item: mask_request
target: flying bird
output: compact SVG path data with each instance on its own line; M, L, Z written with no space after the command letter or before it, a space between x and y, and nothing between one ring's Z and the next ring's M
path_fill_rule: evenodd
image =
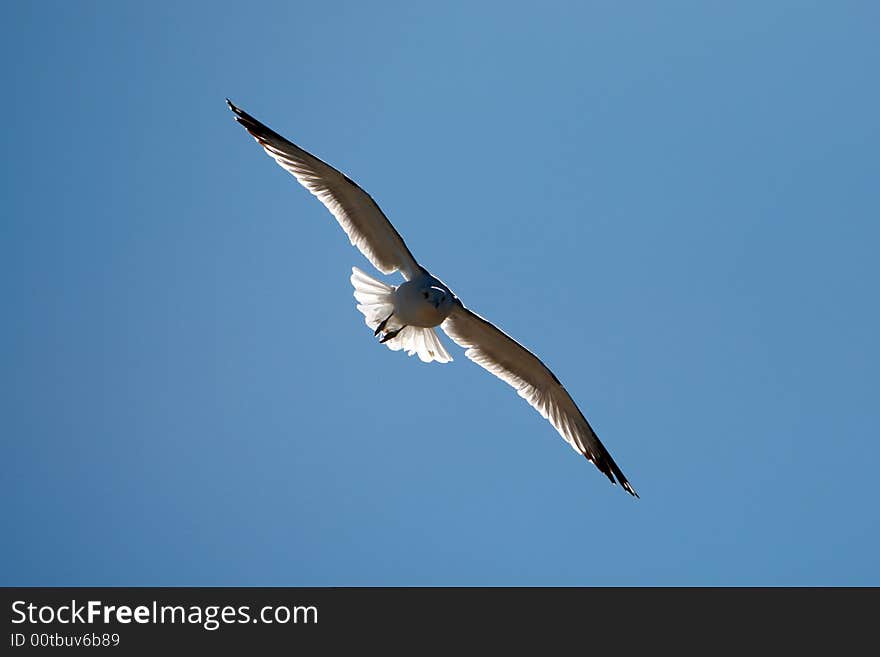
M353 266L351 280L358 309L380 343L395 351L404 350L411 356L415 354L424 362L446 363L453 360L434 330L438 326L465 351L466 356L511 386L556 429L572 448L591 462L614 484L618 482L631 495L639 497L558 378L531 352L491 323L467 308L447 286L416 261L400 235L370 195L346 175L278 134L226 99L236 119L277 163L323 203L345 231L351 242L383 274L401 273L405 281L397 286L388 285Z

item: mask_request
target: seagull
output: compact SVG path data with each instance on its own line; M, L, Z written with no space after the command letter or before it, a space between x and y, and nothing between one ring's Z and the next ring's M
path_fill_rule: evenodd
M465 356L508 384L550 423L573 449L595 465L614 484L618 483L633 496L637 494L560 381L537 356L488 321L467 308L447 286L416 261L400 235L371 196L349 177L275 132L227 99L227 103L235 118L279 165L290 173L331 212L351 241L377 270L386 275L399 271L405 280L398 286L387 285L353 266L351 279L358 308L380 343L395 351L403 350L425 362L447 363L453 360L434 330L438 326L465 351Z

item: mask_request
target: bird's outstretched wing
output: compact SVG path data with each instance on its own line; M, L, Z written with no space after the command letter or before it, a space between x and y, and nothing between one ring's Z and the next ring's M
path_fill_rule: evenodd
M639 497L618 467L568 393L553 373L531 352L489 322L466 308L458 300L451 313L441 326L451 339L467 350L466 356L516 389L517 393L550 422L571 446L590 461L615 484L615 478L628 493Z
M286 139L236 106L227 99L227 103L235 117L278 164L289 172L327 207L347 234L351 241L377 269L386 274L399 270L408 280L417 275L420 268L401 237L375 202L364 190L344 174Z

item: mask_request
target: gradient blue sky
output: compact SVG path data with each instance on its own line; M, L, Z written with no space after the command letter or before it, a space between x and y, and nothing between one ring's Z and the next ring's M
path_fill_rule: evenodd
M876 2L464 3L179 3L3 2L0 12L3 89L3 219L0 225L2 498L2 585L723 585L880 584L880 523L877 506L880 192L880 32ZM643 499L632 499L571 450L513 391L453 350L454 364L431 366L376 345L355 308L348 279L351 265L369 267L322 206L270 160L231 118L225 97L348 173L377 199L417 256L469 304L539 354L564 382Z

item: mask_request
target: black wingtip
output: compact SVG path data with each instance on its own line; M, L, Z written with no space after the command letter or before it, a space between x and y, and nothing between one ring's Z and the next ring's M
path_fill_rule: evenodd
M233 112L235 120L244 125L244 121L249 121L253 123L259 124L259 122L254 119L240 108L234 104L231 100L227 98L226 102L230 110Z
M635 498L640 499L639 495L628 481L624 479L618 481L620 482L612 480L612 484L616 486L618 482L623 489Z
M631 495L638 499L640 499L638 494L633 487L615 464L614 469L614 474L616 478L616 483L619 483L623 489Z
M588 454L584 454L585 458L590 462L594 463L598 468L609 480L614 485L620 484L623 489L635 498L639 499L641 498L608 454L607 462L605 459L598 459L598 462L593 460Z
M268 142L276 142L276 145L283 144L296 146L255 118L234 104L227 97L226 101L230 109L234 114L235 120L240 124L259 142L264 146Z
M622 485L627 492L628 492L637 499L640 499L640 497L636 491L634 489L629 483L628 481L624 481L623 480Z
M226 102L229 109L234 113L236 120L240 120L240 119L245 113L228 98L226 98Z

